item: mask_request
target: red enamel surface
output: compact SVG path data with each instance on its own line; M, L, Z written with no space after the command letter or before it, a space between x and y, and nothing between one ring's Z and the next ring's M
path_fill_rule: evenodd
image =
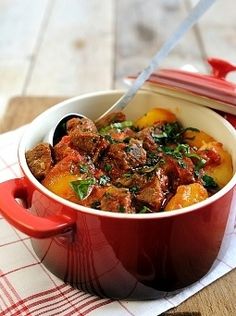
M210 205L192 212L163 218L141 219L114 218L84 213L65 206L42 193L28 181L26 192L25 190L26 180L11 180L0 185L6 196L4 205L1 199L0 206L3 211L3 215L18 229L34 237L46 237L42 239L32 239L33 246L36 253L48 269L67 282L83 290L104 297L142 299L148 299L160 297L167 291L177 290L196 281L209 271L218 254L224 235L230 208L233 190L228 193ZM26 210L12 201L12 192L17 192L16 196L24 198L30 206L31 215L26 215ZM9 203L9 208L5 207Z
M166 87L173 88L178 90L192 93L209 98L232 105L236 105L236 83L228 81L225 78L229 73L236 70L236 66L224 60L216 58L210 58L207 60L212 69L212 74L204 74L187 71L176 69L162 69L157 72L152 74L148 80L150 82L154 84ZM134 79L135 77L130 76L129 79Z

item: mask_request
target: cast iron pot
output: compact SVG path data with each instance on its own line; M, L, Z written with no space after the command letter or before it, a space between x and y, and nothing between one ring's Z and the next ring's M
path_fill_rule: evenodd
M19 161L24 177L10 180L0 184L0 209L3 216L15 227L32 238L32 244L36 254L48 269L63 280L84 291L104 297L134 299L152 299L160 297L167 291L176 291L197 281L211 269L219 253L225 251L234 226L235 209L232 205L236 174L226 186L213 196L195 205L176 211L151 214L124 214L101 211L81 206L65 200L54 194L41 185L32 175L26 163L25 152L43 139L45 135L65 113L78 111L94 120L120 97L122 91L109 91L84 95L63 102L51 108L40 115L29 125L19 145ZM222 143L232 156L235 174L236 164L236 131L226 120L211 110L195 104L192 102L161 94L141 91L129 105L125 111L129 119L136 119L152 107L163 107L175 113L184 126L192 126L203 130ZM17 202L16 198L23 199L25 206Z

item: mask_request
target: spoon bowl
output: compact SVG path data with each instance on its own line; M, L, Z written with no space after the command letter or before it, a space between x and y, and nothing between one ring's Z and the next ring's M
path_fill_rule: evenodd
M49 132L45 137L44 140L44 142L48 143L53 146L55 146L61 139L66 133L66 122L71 119L74 118L85 118L87 117L83 115L78 113L69 113L65 115L58 121L58 122Z

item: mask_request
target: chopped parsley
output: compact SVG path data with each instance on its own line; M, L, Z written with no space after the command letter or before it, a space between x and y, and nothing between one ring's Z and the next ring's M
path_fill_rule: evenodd
M139 186L135 185L133 185L133 186L129 188L129 191L134 194L138 193L140 190Z
M171 122L173 123L168 123L164 124L162 128L160 133L153 133L152 136L155 142L159 144L166 145L169 143L179 143L183 142L183 135L185 131L190 130L195 131L199 131L198 129L190 127L186 128L184 128L177 122Z
M111 170L112 168L113 167L109 164L105 164L104 166L104 170L107 172Z
M96 182L97 181L93 178L89 178L85 179L81 179L70 182L70 184L72 188L80 199L82 200L86 198L88 195L92 185L94 185Z
M125 211L125 207L123 205L119 205L118 207L118 211L122 213L126 212Z
M100 201L96 201L98 200L95 201L91 204L91 208L98 209L100 209L101 203L100 205Z
M79 169L81 173L87 173L88 171L88 166L84 164L83 165L79 165Z
M202 176L202 179L203 185L205 188L210 190L211 189L215 190L219 189L219 186L218 185L212 177L206 174Z
M142 214L147 213L152 213L151 209L149 207L145 206L143 206L139 212L140 213Z
M191 159L197 160L197 162L195 164L195 174L197 175L199 174L199 170L206 164L206 160L197 154L193 152L191 152L191 148L188 144L184 144L180 143L175 147L164 146L160 146L160 148L165 154L169 155L178 160L178 164L183 168L187 167L186 166L182 159L185 157L187 157Z
M104 175L102 175L99 179L98 183L100 184L98 185L105 186L109 181L110 183L110 178L108 176Z
M125 120L127 121L113 123L107 126L100 129L99 132L102 136L103 135L109 132L110 130L115 129L119 131L120 130L122 130L128 127L132 127L133 126L133 122L128 120Z

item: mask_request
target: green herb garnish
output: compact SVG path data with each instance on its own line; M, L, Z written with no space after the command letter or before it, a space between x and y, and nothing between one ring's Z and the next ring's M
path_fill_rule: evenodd
M105 164L104 166L104 170L107 172L111 170L112 168L113 167L109 164Z
M179 144L174 148L166 146L161 146L160 148L165 154L170 155L176 159L178 160L178 164L182 167L185 168L184 163L182 160L184 157L187 157L191 159L196 159L197 161L197 163L195 165L195 174L198 175L200 169L205 165L206 161L206 160L197 154L192 152L190 146L187 144Z
M88 166L86 165L79 165L79 169L81 173L87 173L88 171Z
M81 179L70 182L70 184L72 188L80 199L82 200L86 198L88 196L91 186L95 184L96 182L97 181L93 178L89 178L85 179Z
M215 190L219 188L218 184L215 181L212 177L206 174L202 176L202 178L203 186L208 189L212 189Z
M138 212L143 214L144 213L152 213L151 209L149 207L145 206L144 205L140 211Z
M126 121L113 123L107 126L100 129L99 132L101 135L105 134L111 130L114 129L118 130L122 130L128 127L132 127L133 126L133 122L128 120Z
M99 179L98 184L99 182L99 185L103 186L107 184L109 181L110 183L110 178L108 176L104 175L102 175Z
M182 143L183 141L183 133L188 130L196 131L200 131L198 129L190 127L184 128L177 122L172 122L174 123L166 123L162 128L160 133L153 133L152 136L155 142L159 144L166 145L169 143Z
M124 146L124 150L127 154L128 153L132 151L132 147L130 146L126 146L125 148Z
M119 205L118 207L118 211L122 213L126 212L125 211L125 207L123 205Z
M95 201L91 204L91 208L98 209L100 209L101 203L100 205L100 201L96 201L98 200Z
M123 177L128 178L130 178L134 175L131 173L125 173L124 172Z
M135 194L139 192L140 190L139 186L135 185L131 187L130 186L129 191L134 194Z

